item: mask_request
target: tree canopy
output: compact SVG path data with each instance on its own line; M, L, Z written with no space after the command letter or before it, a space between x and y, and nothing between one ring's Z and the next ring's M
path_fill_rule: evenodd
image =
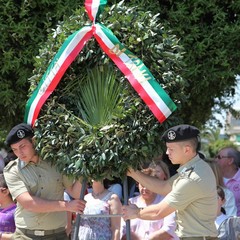
M163 1L166 3L158 2L162 7L162 17L169 22L171 27L178 37L182 37L180 42L185 48L186 54L184 59L186 66L183 77L189 81L189 85L186 90L186 93L189 93L189 101L183 105L181 113L185 121L200 125L206 122L212 115L213 109L218 110L231 107L232 103L231 101L235 93L236 77L240 72L238 49L240 48L240 38L238 31L240 24L239 12L240 10L240 1Z
M0 106L2 113L0 117L0 141L5 137L6 131L16 124L23 121L25 105L28 98L29 80L34 69L33 65L35 56L38 54L40 46L44 42L50 30L55 27L58 21L63 20L64 16L69 17L75 8L79 6L79 1L71 0L68 5L65 1L60 0L56 1L43 0L35 1L22 0L18 1L8 0L2 0L0 7L0 27L1 31L0 40L0 52L1 56L0 61L0 98L1 96Z

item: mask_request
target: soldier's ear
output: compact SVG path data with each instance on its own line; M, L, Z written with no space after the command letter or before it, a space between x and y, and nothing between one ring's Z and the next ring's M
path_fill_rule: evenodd
M186 153L190 152L191 148L191 146L187 144L184 146L185 150Z

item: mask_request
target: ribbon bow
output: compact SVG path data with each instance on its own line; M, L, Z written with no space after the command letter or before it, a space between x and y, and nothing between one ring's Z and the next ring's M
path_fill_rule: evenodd
M57 53L44 74L32 95L27 102L25 112L24 121L33 126L38 116L42 106L57 86L65 72L90 38L94 37L97 41L102 49L113 61L125 76L142 99L148 106L160 123L164 122L171 113L176 110L176 106L168 95L157 82L149 70L140 59L123 46L123 45L112 32L112 31L96 21L107 2L107 0L85 0L85 8L89 17L92 22L92 26L86 26L75 32L67 38L60 49Z

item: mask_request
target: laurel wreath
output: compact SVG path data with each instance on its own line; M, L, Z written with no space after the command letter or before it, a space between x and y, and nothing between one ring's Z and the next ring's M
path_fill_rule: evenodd
M171 116L162 125L158 122L118 69L101 50L94 40L90 40L86 46L69 68L61 80L57 88L42 108L35 127L37 150L43 159L52 163L62 172L75 178L80 176L99 180L105 178L117 177L124 178L128 167L139 168L154 157L163 151L163 144L161 140L161 134L165 129L179 121L176 115ZM163 27L157 15L145 11L136 7L127 7L122 2L107 9L102 16L103 21L128 48L142 59L152 73L171 94L172 99L180 99L184 101L186 97L180 92L184 86L184 82L178 73L181 69L182 50L178 43L178 39ZM35 60L35 70L30 80L30 93L35 89L43 73L63 42L70 34L81 26L88 23L82 8L75 11L72 17L60 23L48 37L45 46L41 49ZM108 88L111 84L111 92ZM175 103L179 105L181 101Z

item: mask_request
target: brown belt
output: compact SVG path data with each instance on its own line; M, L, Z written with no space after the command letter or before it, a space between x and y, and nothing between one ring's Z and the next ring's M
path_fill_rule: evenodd
M63 227L61 228L60 228L52 230L33 230L18 228L22 233L36 236L44 236L58 233L66 231L65 230L65 228Z
M207 237L203 236L201 237L181 237L178 239L183 240L218 240L218 237L213 237L205 236Z

